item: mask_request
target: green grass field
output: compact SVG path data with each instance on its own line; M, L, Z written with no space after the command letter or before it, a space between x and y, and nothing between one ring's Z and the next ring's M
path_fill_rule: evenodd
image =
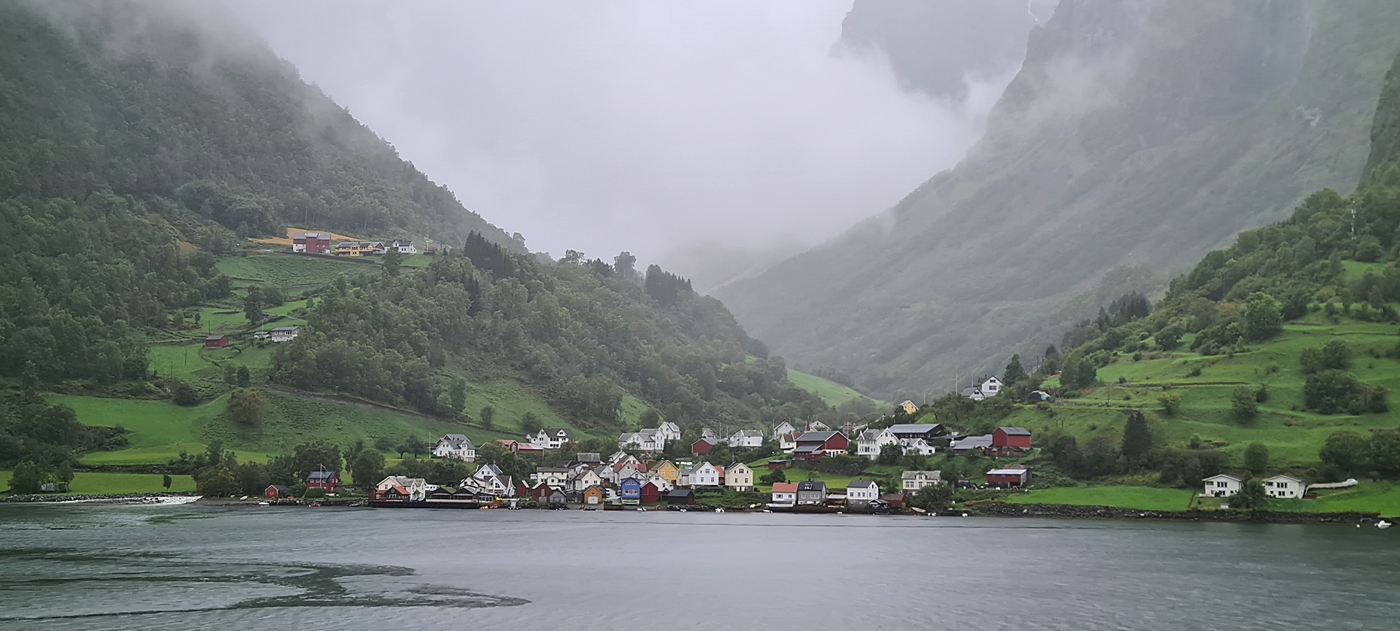
M163 476L158 474L112 473L100 472L76 472L68 494L80 495L149 493L164 492ZM193 479L186 475L173 475L170 492L192 492L196 491ZM9 481L12 475L12 471L0 471L0 492L7 492Z
M317 286L329 283L342 273L351 276L363 273L376 273L379 269L377 265L335 259L274 253L229 257L219 260L216 267L223 273L236 281L238 286L257 284L279 287L285 289L299 289Z
M828 405L837 406L849 401L866 399L872 401L875 405L880 406L880 402L871 399L848 387L817 376L794 370L788 369L788 378L797 387L817 395Z
M1160 511L1186 511L1195 490L1133 486L1091 486L1087 487L1067 487L1044 489L1035 489L1024 492L1014 492L1005 499L1009 504L1055 504L1085 506L1105 506Z

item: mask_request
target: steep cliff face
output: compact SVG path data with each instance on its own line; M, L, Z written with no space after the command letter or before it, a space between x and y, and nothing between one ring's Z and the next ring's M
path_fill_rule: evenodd
M751 331L800 365L838 365L879 393L947 386L955 374L997 369L1014 351L1033 356L1058 337L1065 324L1097 309L1096 299L1129 288L1140 288L1220 245L1236 231L1281 218L1300 197L1323 186L1349 190L1367 161L1368 133L1383 77L1400 45L1390 34L1400 23L1400 4L1379 1L1344 3L1293 1L1064 0L1048 23L1030 34L1026 63L992 113L987 134L960 167L930 179L888 213L853 229L843 237L717 292Z
M1018 68L1025 56L1027 36L1031 29L1051 14L1056 0L981 0L974 2L959 0L857 0L842 24L841 44L858 53L877 51L885 55L896 74L909 89L919 90L933 96L957 100L965 98L973 81L995 81Z

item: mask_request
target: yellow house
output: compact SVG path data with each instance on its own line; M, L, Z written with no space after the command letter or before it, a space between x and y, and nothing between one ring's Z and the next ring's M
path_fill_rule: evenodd
M907 400L898 405L900 406L907 415L912 415L916 413L920 408L910 400Z
M724 482L725 486L736 491L748 491L753 490L753 486L754 478L752 469L748 467L744 463L740 462L732 465L725 470L725 475Z
M668 460L664 460L651 466L650 471L661 477L669 482L673 485L676 485L679 477L679 469L672 463Z
M372 254L376 251L372 243L364 242L347 241L339 243L334 247L333 254L337 255L357 257Z
M583 503L587 505L598 505L603 503L604 499L604 494L600 487L594 485L588 487L583 494Z

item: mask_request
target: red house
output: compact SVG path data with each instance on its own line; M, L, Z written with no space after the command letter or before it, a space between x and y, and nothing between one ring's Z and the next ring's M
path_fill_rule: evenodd
M269 485L265 490L265 499L278 499L286 497L290 497L290 493L287 487L282 485Z
M306 485L307 489L317 488L322 489L327 493L333 493L342 485L337 472L322 469L317 471L313 471L308 474L306 481Z
M293 251L301 253L325 254L330 252L331 248L331 236L329 233L317 232L308 232L306 233L295 233L293 236Z
M718 445L720 441L717 439L708 439L702 438L693 443L692 448L692 455L707 455L714 446Z
M1000 427L993 432L992 441L992 447L1016 447L1022 449L1031 449L1031 432L1026 429L1018 427Z
M844 434L836 431L809 431L797 436L794 457L809 460L818 460L827 456L837 456L846 454L850 443Z
M222 348L228 346L230 341L227 335L210 335L205 338L204 344L205 348Z
M657 503L661 500L661 493L659 487L653 482L649 482L641 487L641 495L640 500L642 504Z
M994 469L987 472L987 485L1000 488L1021 488L1029 481L1030 475L1029 470L1023 467L1015 467L1017 468Z

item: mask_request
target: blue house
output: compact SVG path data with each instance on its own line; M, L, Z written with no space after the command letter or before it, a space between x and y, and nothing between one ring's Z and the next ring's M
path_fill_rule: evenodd
M639 504L641 499L641 492L642 484L640 480L634 477L622 480L619 484L619 494L623 504Z

